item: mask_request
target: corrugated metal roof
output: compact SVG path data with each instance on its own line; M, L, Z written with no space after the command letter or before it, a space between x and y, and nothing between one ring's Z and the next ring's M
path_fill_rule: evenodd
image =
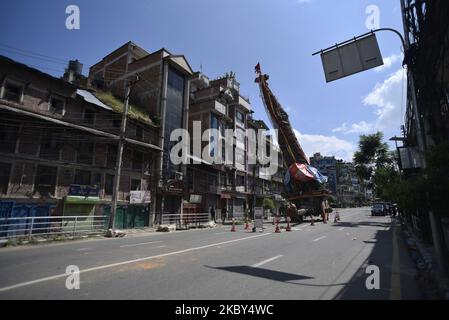
M112 111L113 109L103 103L90 92L86 90L81 89L77 89L77 94L81 96L84 100L88 102L96 105L108 110Z

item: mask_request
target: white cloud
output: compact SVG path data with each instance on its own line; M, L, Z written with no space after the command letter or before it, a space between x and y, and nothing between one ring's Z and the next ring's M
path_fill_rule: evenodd
M371 133L377 131L383 131L385 135L396 134L399 130L400 126L403 122L401 110L401 104L405 105L406 85L407 81L405 71L401 68L387 77L382 83L377 83L373 89L362 101L365 106L369 106L374 108L374 113L376 116L376 120L372 122L361 121L350 125L344 123L339 127L333 129L333 132L337 132L347 134L362 134Z
M383 59L384 63L385 64L374 69L377 72L381 72L386 70L390 68L396 63L403 60L403 55L402 53L400 54L393 54Z
M402 122L401 105L405 103L406 83L407 83L405 70L401 68L392 74L385 80L381 83L376 84L375 88L363 99L364 105L374 107L377 118L375 126L378 130L398 130Z
M334 132L341 132L347 134L353 133L360 134L364 134L375 131L375 127L373 123L369 123L365 121L361 121L358 123L353 123L349 127L347 123L343 123L341 126L336 128L331 131Z
M346 161L352 161L353 155L356 149L356 147L352 142L340 139L334 136L317 135L307 134L303 134L298 131L294 129L295 134L299 142L307 156L313 156L314 153L319 152L323 155L328 155L335 156L342 159Z

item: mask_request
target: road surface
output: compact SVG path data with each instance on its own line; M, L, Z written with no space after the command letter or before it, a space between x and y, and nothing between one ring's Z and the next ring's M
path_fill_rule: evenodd
M237 226L237 232L230 232L230 226L207 229L167 233L155 233L123 238L90 240L33 246L0 249L0 299L217 299L238 299L247 300L268 299L417 299L422 298L415 280L415 270L401 236L400 229L390 217L371 217L369 208L340 210L341 222L324 225L317 221L313 227L308 223L295 225L292 232L273 233L274 227L270 224L265 225L266 229L255 233L243 230L243 226ZM74 264L80 269L80 289L67 290L66 285L66 267ZM366 273L367 267L375 265L379 268L379 289L368 290L366 286L367 277L371 275Z

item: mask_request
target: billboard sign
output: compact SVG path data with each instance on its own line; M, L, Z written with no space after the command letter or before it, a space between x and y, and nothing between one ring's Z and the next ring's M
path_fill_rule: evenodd
M326 79L326 82L334 81L356 73L380 66L384 64L375 33L340 46L337 45L331 49L321 53L321 57Z

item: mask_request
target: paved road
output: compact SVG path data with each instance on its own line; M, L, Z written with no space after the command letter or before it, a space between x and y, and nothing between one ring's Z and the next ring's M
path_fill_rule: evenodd
M324 225L318 222L313 227L306 223L295 226L292 232L273 233L274 229L270 224L263 232L251 233L239 226L234 234L228 226L211 229L168 233L160 233L113 239L90 240L33 247L8 248L0 250L0 299L241 299L245 300L270 299L420 299L421 295L414 280L415 270L400 235L400 230L389 217L371 217L368 208L341 210L341 222ZM70 265L79 266L81 283L79 290L67 290L65 268ZM380 290L368 290L365 285L368 276L365 272L368 265L377 265L380 271Z

